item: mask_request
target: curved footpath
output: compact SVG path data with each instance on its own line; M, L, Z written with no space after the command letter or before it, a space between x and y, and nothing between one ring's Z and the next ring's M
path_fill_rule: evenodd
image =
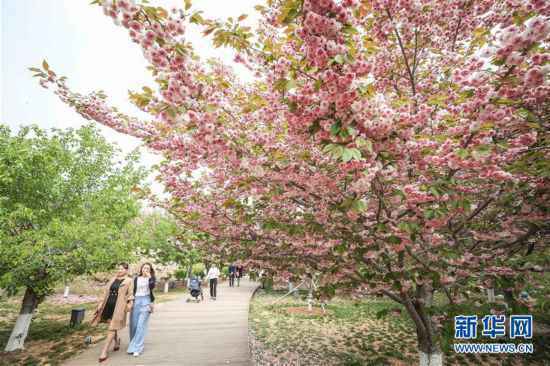
M199 303L185 302L189 295L183 295L177 300L156 304L155 312L149 320L149 330L146 337L144 353L137 358L126 353L128 342L128 327L121 332L122 344L120 351L109 353L109 359L100 365L108 366L212 366L228 365L251 366L248 344L248 314L251 295L258 285L243 278L240 287L229 288L227 281L218 286L218 300L209 300L208 289L204 287L205 301ZM67 366L96 366L103 342L99 342L63 365Z

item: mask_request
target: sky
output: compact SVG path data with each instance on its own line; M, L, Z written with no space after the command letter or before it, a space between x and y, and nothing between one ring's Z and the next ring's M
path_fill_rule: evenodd
M0 123L6 124L16 131L23 125L36 124L43 128L76 128L88 122L64 104L51 91L41 88L27 67L39 67L44 58L57 74L68 76L68 86L75 91L86 93L96 89L104 90L109 97L109 103L124 112L139 117L145 117L143 113L128 102L128 90L138 90L145 85L153 86L153 80L146 68L147 64L138 45L130 41L125 28L114 25L111 19L103 14L101 7L89 5L91 0L1 0L0 23L1 32L0 47ZM194 0L194 8L203 10L206 17L224 19L231 16L235 17L245 13L250 15L245 22L253 26L258 19L254 8L261 0ZM185 39L192 42L198 54L205 58L216 57L228 64L234 65L236 73L244 80L251 80L252 76L246 68L232 62L234 55L230 49L214 49L209 39L204 39L197 28L190 28ZM142 145L138 139L118 133L106 127L98 125L107 140L117 144L125 154ZM161 158L142 148L142 164L149 167L159 162ZM184 0L157 0L150 3L168 8L184 6ZM152 189L159 194L164 189L155 182Z

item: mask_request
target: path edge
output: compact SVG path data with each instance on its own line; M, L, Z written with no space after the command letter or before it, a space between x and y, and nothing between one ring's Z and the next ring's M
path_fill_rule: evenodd
M250 315L251 310L252 302L257 293L261 288L259 284L251 295L249 303L248 316L247 326L248 332L248 345L251 362L252 366L259 366L268 365L264 357L266 350L264 346L258 339L256 335L251 326L251 322Z

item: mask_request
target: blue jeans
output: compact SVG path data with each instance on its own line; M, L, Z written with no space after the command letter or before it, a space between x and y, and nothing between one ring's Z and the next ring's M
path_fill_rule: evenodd
M149 306L151 302L149 296L137 296L134 300L134 305L131 312L130 321L130 342L127 353L143 353L145 335L147 331L148 320L150 315L150 308Z

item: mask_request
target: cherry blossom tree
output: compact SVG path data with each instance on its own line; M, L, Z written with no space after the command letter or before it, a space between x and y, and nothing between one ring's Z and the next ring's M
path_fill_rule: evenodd
M443 293L451 307L465 301L466 291L496 281L504 284L511 300L526 280L533 280L548 267L549 201L549 60L550 5L543 1L438 1L272 0L256 8L264 17L255 30L244 24L247 15L223 21L208 18L185 1L185 9L169 9L120 1L96 1L110 18L127 30L131 40L141 47L157 85L129 93L133 103L151 116L151 121L139 121L108 105L104 93L77 94L44 63L42 69L34 69L42 85L50 88L84 117L137 137L166 158L158 173L172 197L158 203L175 215L183 226L206 234L204 247L221 255L240 255L254 265L271 268L283 277L317 270L325 293L332 294L338 289L383 294L403 305L416 327L421 365L441 365L441 323L448 314L431 305L434 293ZM185 29L198 25L217 47L233 47L237 61L257 75L255 83L242 83L228 66L214 60L203 63L185 40Z

